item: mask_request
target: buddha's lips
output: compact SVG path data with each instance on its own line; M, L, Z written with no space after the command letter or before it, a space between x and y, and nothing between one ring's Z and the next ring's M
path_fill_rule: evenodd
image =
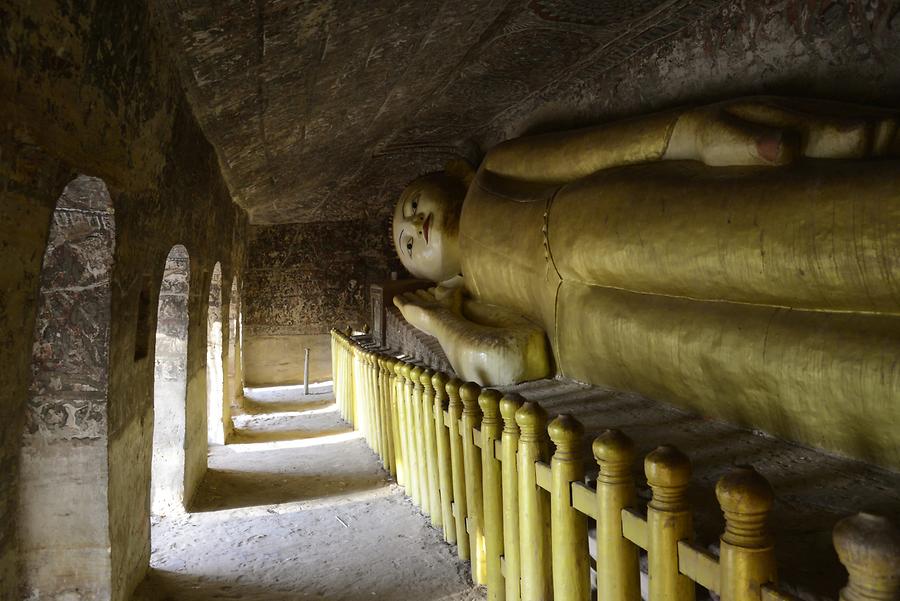
M423 224L423 234L427 245L429 239L429 230L432 214L429 215Z

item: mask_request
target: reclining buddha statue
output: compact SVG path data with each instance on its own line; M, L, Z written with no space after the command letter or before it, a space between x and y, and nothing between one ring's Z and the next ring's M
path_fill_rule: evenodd
M512 139L488 151L477 172L460 161L413 181L400 196L393 219L393 244L410 273L439 284L433 289L397 296L393 301L410 324L437 338L458 376L486 385L504 385L556 375L642 394L789 438L900 468L900 137L897 112L842 104L763 97L657 114L581 130Z

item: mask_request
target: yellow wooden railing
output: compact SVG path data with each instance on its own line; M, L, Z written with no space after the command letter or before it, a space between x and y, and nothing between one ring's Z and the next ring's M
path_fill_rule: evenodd
M592 452L600 469L595 489L584 485L583 426L572 416L562 414L550 422L544 408L515 394L505 395L398 358L358 337L332 330L335 397L342 417L359 430L393 476L448 542L456 544L459 557L471 561L473 581L485 585L491 601L588 601L591 597L588 518L596 520L596 583L598 601L640 601L639 548L647 551L649 601L693 601L696 582L726 601L773 601L794 599L779 589L773 543L765 525L774 500L770 484L751 467L737 467L719 481L715 491L726 520L717 558L693 544L692 514L685 495L691 474L690 460L674 446L661 446L644 458L644 469L652 494L644 515L638 508L631 466L636 458L632 441L619 430L608 430L593 441ZM900 532L887 519L861 513L838 522L833 533L835 548L850 577L839 595L841 601L896 601L900 596ZM550 440L556 448L550 457Z

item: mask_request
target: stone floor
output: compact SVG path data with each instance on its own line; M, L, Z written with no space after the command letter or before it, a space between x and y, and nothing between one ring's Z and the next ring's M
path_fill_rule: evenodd
M300 387L247 390L247 412L235 418L235 443L210 449L210 470L192 513L153 518L151 572L134 601L200 601L223 600L262 601L351 601L372 600L459 601L484 599L483 590L472 587L468 564L457 559L454 547L449 546L388 477L362 439L340 420L330 390L316 391L305 397Z

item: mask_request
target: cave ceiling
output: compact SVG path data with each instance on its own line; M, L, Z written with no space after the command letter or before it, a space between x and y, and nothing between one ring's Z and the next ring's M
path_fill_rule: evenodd
M683 30L700 14L722 3L714 0L320 0L158 0L158 6L196 118L216 150L234 199L247 209L254 223L294 223L358 219L376 197L382 203L424 170L435 169L454 154L476 161L483 147L497 141L497 123L509 121L537 96L564 81L592 78L655 41Z

